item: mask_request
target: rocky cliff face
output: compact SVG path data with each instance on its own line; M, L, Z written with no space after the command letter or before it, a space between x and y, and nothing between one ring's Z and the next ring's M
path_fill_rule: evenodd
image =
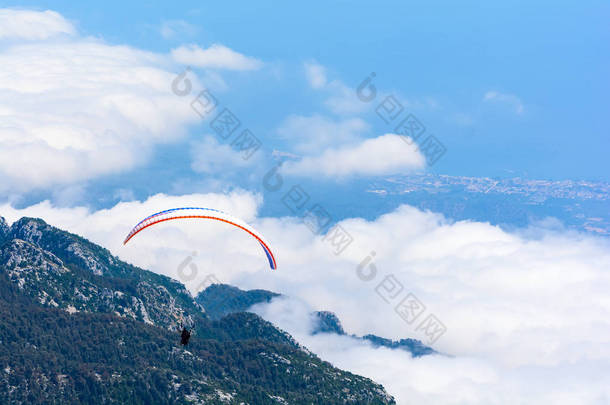
M60 308L70 312L104 312L174 330L183 322L187 325L192 325L197 317L204 316L201 307L195 302L183 285L169 278L145 271L122 262L108 251L82 238L50 226L40 219L22 218L9 228L4 221L0 221L0 230L3 242L0 248L0 269L27 295L37 300L40 304Z

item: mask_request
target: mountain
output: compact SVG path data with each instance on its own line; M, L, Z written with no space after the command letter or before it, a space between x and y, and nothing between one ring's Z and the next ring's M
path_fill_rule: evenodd
M370 342L376 347L385 347L393 349L399 349L406 350L412 353L413 357L417 357L437 353L435 350L425 345L419 340L407 338L396 341L390 339L382 338L371 334L367 334L361 338Z
M196 302L203 306L206 310L207 315L212 319L219 319L231 313L240 312L245 311L253 305L259 303L270 302L273 298L281 296L280 294L260 289L245 291L233 286L222 284L212 284L198 294L196 298Z
M254 314L243 312L229 314L218 320L211 319L181 284L171 279L122 262L105 249L77 236L50 226L40 219L22 218L10 227L0 218L0 403L167 404L207 403L214 404L389 404L395 403L380 385L368 379L336 368L309 352L286 333ZM181 319L193 326L194 334L187 349L180 347L176 327Z
M333 312L327 311L315 311L313 315L314 315L317 321L317 325L312 334L325 333L332 333L340 335L344 335L346 334L344 330L338 317Z
M370 342L375 347L384 347L394 349L401 349L410 352L413 357L418 357L437 353L435 350L425 345L419 340L407 338L396 341L371 334L368 334L361 337L354 335L349 335L353 338ZM341 335L347 335L343 328L339 319L333 312L327 311L317 311L313 313L318 322L312 334L325 333L331 333Z
M182 320L185 324L192 325L202 316L202 310L193 300L190 294L182 284L167 277L143 270L123 262L106 250L78 236L55 228L38 219L23 218L13 224L5 235L0 257L10 280L18 284L25 294L35 299L41 304L75 311L111 313L169 329L176 329Z
M281 297L281 294L263 290L242 290L236 287L224 284L212 284L196 296L196 302L205 308L212 319L220 319L224 316L245 311L255 304L270 302L273 298ZM396 341L369 334L361 337L354 335L348 335L355 339L367 341L376 347L385 347L395 349L401 349L409 352L415 357L437 353L435 350L425 345L419 340L406 338ZM327 333L342 335L347 335L343 328L339 319L332 311L316 311L312 314L317 321L312 334Z

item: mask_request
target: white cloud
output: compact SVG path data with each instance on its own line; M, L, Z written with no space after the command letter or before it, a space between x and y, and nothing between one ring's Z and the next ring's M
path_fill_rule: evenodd
M284 139L289 140L292 147L296 152L303 153L315 153L327 147L349 143L353 143L359 140L365 132L369 129L369 125L363 120L358 118L354 118L339 120L334 120L324 116L318 115L305 116L297 115L290 115L279 127L277 132L280 137Z
M331 246L320 238L293 237L291 261L275 275L286 279L268 283L283 291L310 304L305 309L302 302L279 301L256 309L258 313L282 327L313 351L339 367L370 377L381 383L403 404L415 402L428 404L603 403L610 396L609 302L606 292L610 285L610 242L606 239L539 229L535 232L508 233L488 224L463 221L453 223L439 215L404 206L371 222L353 218L340 223L355 240L339 259L332 256ZM456 357L434 356L415 359L398 350L376 349L346 337L309 334L311 321L308 313L312 310L329 309L337 313L348 333L372 333L397 339L407 337L427 339L416 327L427 314L435 314L447 327L447 332L434 345L437 349ZM394 311L394 306L409 293L413 293L427 306L422 318L408 326ZM375 292L381 281L392 273L403 288L388 304ZM356 267L373 249L376 253L374 262L378 272L374 280L367 282L357 278Z
M234 149L228 144L218 142L212 135L206 137L200 142L195 142L191 150L191 156L192 160L191 167L195 172L214 174L220 175L224 172L233 173L233 171L257 164L260 160L260 153L254 153L246 159L244 154ZM245 151L249 154L251 152Z
M328 97L324 102L325 106L332 112L339 115L348 115L362 113L371 107L371 104L363 102L356 96L356 89L349 87L339 80L332 80L326 87L329 93Z
M74 35L76 31L73 25L57 12L48 10L42 12L29 10L15 9L0 9L0 39L9 40L17 39L32 40L43 40L60 34Z
M324 106L332 113L341 116L348 116L363 113L374 109L390 97L393 97L393 103L397 103L404 109L408 109L410 112L424 110L429 111L434 110L438 110L441 106L438 100L432 97L408 98L402 96L395 92L381 91L375 83L374 76L369 75L361 80L371 80L365 85L363 92L367 95L372 91L374 92L372 102L364 102L358 96L358 88L362 82L352 86L348 86L342 81L338 79L329 80L326 67L314 61L304 63L304 69L306 78L310 87L321 92L325 98L323 102ZM373 90L368 87L372 86Z
M172 50L171 54L174 60L178 63L186 65L204 68L236 70L255 70L261 68L263 64L260 60L246 56L222 45L218 44L212 44L208 49L203 49L196 45L184 45Z
M0 10L0 18L18 22L29 21L18 33L12 24L0 24L0 33L7 38L18 38L6 42L0 54L0 193L20 194L36 189L45 189L84 184L89 180L130 170L147 162L155 146L183 139L190 125L201 121L189 104L203 85L192 71L188 76L192 86L192 95L181 97L171 91L178 69L170 56L140 50L132 47L108 44L102 41L76 35L71 25L55 12ZM219 45L208 50L218 64L228 63L229 67L238 68L240 61L223 60L223 56L240 55ZM216 72L204 71L200 74L207 82L222 87L223 82ZM73 33L70 37L52 38L53 33ZM24 38L41 40L24 42Z
M199 31L198 27L183 20L169 20L165 21L161 24L160 31L161 36L166 39L170 39L175 38L179 36L191 36L195 35Z
M329 80L327 76L327 71L326 67L314 61L310 61L303 64L306 78L311 88L321 91L326 97L323 104L333 113L339 115L348 115L361 113L370 108L370 105L359 100L356 94L356 90L346 85L341 81L337 79Z
M186 125L196 122L198 117L190 108L188 101L173 94L170 86L176 75L162 68L165 59L161 56L125 46L113 46L90 39L77 39L67 42L46 42L13 45L0 54L0 174L0 191L8 189L25 191L34 188L49 188L59 184L68 184L130 169L146 161L148 153L153 145L177 140L185 133Z
M113 198L118 200L122 202L132 201L136 199L133 190L125 188L120 188L116 190L115 190L113 194Z
M291 334L301 343L325 360L340 368L369 377L385 386L387 391L395 397L398 405L404 405L413 403L446 405L471 404L537 404L542 403L565 404L598 404L605 403L609 393L607 372L609 366L607 361L578 362L557 367L526 365L516 368L506 367L492 360L477 356L456 356L434 355L415 358L405 351L380 347L376 348L370 344L350 337L327 334L310 335L314 321L310 315L311 307L299 300L275 298L270 304L255 305L252 310Z
M259 196L237 191L228 195L215 194L174 196L157 195L144 202L121 203L110 209L92 212L82 208L60 209L46 203L20 210L0 205L0 214L12 221L21 216L41 216L49 222L82 235L109 248L115 254L139 266L176 277L178 265L195 250L199 254L192 259L200 271L200 278L187 283L192 290L212 271L220 280L248 288L264 288L299 298L298 303L272 303L279 306L266 309L265 315L287 329L316 353L340 367L374 378L398 398L398 403L454 404L605 403L610 396L610 303L607 292L610 288L610 242L606 239L540 228L511 234L489 224L465 221L453 222L440 215L405 206L371 221L353 217L339 223L355 240L339 256L333 255L330 241L314 234L296 218L258 218ZM394 306L408 293L413 293L427 306L423 315L434 314L447 326L447 331L433 347L454 357L435 356L413 359L405 352L377 349L346 338L308 334L311 309L335 311L348 333L362 334L371 333L390 338L427 338L417 327L419 320L407 325L394 311ZM270 272L260 248L246 236L226 228L184 223L167 224L140 235L124 248L120 243L131 226L142 216L171 206L200 205L220 208L246 219L268 239L278 260L278 269ZM376 287L391 273L404 288L388 304L376 293ZM374 250L377 275L368 283L357 276L356 268Z
M510 106L514 109L515 113L521 115L524 111L524 106L520 98L515 95L511 94L506 94L495 91L488 91L484 96L483 100L486 102L495 102L502 103L506 104Z
M324 87L327 84L326 71L325 67L315 62L306 62L304 65L306 76L310 86L315 89L319 89Z
M417 149L412 141L408 143L408 138L393 134L388 134L375 138L367 139L355 145L327 149L318 155L305 157L299 161L286 163L285 169L286 173L309 176L314 175L320 175L328 177L342 177L363 175L370 176L394 174L423 168L425 164L425 158Z

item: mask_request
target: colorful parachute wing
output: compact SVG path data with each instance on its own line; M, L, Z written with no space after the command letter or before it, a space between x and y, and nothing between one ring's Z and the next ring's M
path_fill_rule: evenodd
M143 230L153 225L170 220L185 219L208 219L221 221L237 227L247 232L257 240L263 249L267 257L271 269L277 269L275 258L268 244L259 233L243 221L219 210L209 208L191 207L185 207L183 208L175 208L162 211L149 216L142 220L132 229L124 240L123 244L127 244L134 236Z

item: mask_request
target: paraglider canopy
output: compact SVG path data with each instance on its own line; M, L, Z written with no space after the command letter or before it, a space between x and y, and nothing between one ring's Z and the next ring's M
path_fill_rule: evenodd
M141 221L132 229L124 240L123 244L127 244L136 234L149 227L162 222L173 220L184 219L199 220L203 219L220 221L241 229L249 234L257 240L263 249L267 257L271 269L276 269L277 265L273 254L268 244L259 233L243 221L219 210L210 208L190 207L184 208L173 208L156 213L147 217Z

